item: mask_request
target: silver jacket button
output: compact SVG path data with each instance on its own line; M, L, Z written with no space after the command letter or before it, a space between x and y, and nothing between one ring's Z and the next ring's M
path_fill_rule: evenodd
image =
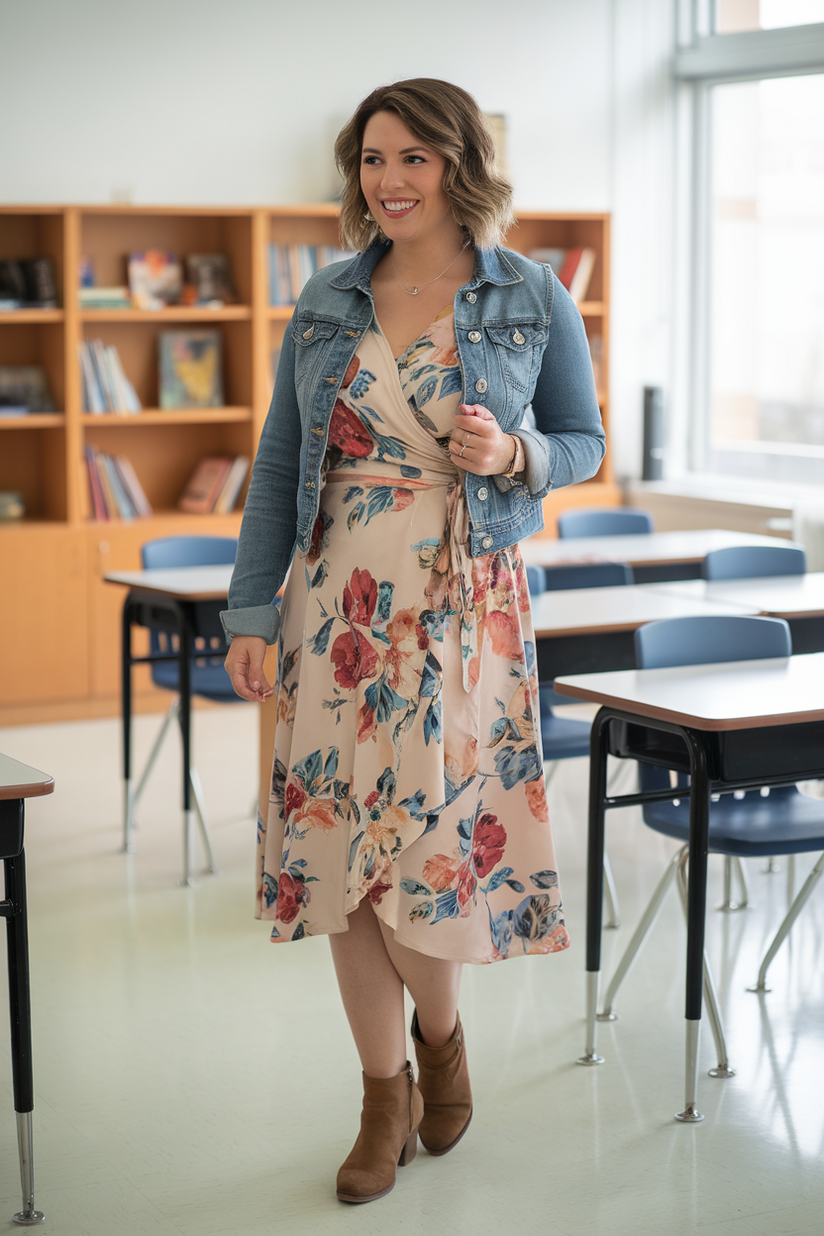
M309 339L313 336L314 330L314 324L304 331L302 337L305 339Z
M489 536L485 536L482 541L482 548L487 550L491 548L493 544L493 537Z
M482 501L485 501L488 497L488 489L485 487L480 487L477 492L477 498Z
M473 343L477 343L481 341L481 334L478 330L473 330L469 332L468 337L469 341Z
M479 378L475 384L475 391L482 394L486 392L488 388L488 384L486 378Z
M475 293L470 291L466 293L466 298L467 302L473 304L477 302L477 297Z
M513 341L518 345L525 343L525 338L522 333L518 330L516 330L513 336Z

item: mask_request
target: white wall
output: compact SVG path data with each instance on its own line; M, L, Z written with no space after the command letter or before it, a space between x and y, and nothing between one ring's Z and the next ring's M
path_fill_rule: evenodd
M509 168L520 208L615 211L612 373L615 469L619 475L637 472L641 387L665 374L661 245L666 249L666 185L670 167L660 119L672 0L521 0L508 7L495 0L418 0L409 6L371 0L352 5L333 0L59 0L0 0L0 147L0 202L134 202L140 204L247 204L308 201L332 197L338 184L330 153L335 134L362 96L378 83L418 74L450 79L470 90L485 110L507 116Z

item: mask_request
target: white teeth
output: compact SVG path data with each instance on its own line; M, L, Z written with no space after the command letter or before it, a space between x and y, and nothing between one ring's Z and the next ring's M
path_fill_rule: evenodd
M416 204L414 200L391 203L384 201L383 205L385 209L390 212L399 212L410 208Z

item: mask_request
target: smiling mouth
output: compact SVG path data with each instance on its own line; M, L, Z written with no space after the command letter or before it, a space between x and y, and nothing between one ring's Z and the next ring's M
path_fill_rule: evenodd
M417 205L417 200L411 199L403 199L405 200L391 201L382 200L381 205L385 213L395 216L407 213Z

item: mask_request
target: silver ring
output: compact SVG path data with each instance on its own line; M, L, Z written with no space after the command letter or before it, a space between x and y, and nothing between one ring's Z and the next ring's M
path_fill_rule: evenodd
M464 446L464 448L468 445L471 434L469 430L466 435Z
M466 444L464 444L460 450L458 454L458 458L462 457L466 448Z

